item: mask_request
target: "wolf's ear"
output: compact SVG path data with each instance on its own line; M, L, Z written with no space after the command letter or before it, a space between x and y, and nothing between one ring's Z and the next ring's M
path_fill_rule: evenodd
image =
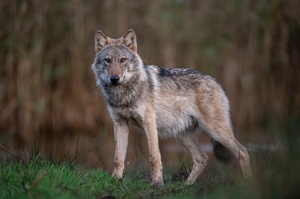
M96 54L101 51L103 47L105 47L108 43L108 38L104 33L99 30L97 30L95 34L95 52Z
M130 49L135 52L137 52L137 46L136 35L134 31L135 30L129 29L131 30L128 30L126 34L122 37L121 43L122 43Z

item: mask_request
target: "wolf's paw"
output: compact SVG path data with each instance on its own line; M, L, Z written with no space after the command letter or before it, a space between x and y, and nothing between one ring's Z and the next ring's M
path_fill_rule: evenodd
M185 186L189 186L195 183L193 182L195 181L188 180L187 179L184 183Z
M151 184L152 187L156 188L160 188L164 186L164 184L163 180L154 181L154 179Z
M116 178L117 180L122 181L122 175L119 175L114 172L113 171L112 177Z

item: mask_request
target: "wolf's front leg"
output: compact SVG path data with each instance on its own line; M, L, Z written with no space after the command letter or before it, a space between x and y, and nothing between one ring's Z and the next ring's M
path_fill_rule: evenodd
M114 128L115 148L114 165L113 176L114 176L119 179L122 179L123 172L124 168L124 164L127 150L128 141L128 137L129 131L127 121L123 120L114 121Z
M155 113L154 108L150 107L148 107L145 115L144 122L144 127L147 138L148 145L149 151L149 158L151 169L152 175L151 173L152 181L151 185L156 187L160 187L164 185L162 171L162 167L161 156L159 148L158 137L157 126L156 121L156 117Z

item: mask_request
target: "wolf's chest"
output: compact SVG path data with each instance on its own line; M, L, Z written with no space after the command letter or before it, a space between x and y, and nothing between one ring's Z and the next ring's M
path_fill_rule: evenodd
M128 83L116 86L111 86L109 85L105 86L104 85L102 90L105 97L105 99L108 105L113 108L118 109L117 111L122 113L123 115L127 115L131 116L136 114L134 114L135 111L133 107L137 107L137 104L144 98L145 94L145 86L143 82L139 82L138 84L132 84L135 82L128 82Z
M143 124L144 110L145 109L144 106L128 106L130 107L116 108L114 110L118 116L127 121L133 125L139 127L139 128L143 128Z

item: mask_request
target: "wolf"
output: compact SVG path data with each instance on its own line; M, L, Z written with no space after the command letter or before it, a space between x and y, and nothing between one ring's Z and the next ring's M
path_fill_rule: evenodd
M193 184L197 178L201 174L207 163L208 157L197 141L197 132L205 131L210 136L214 143L214 151L217 158L237 159L243 174L246 178L251 178L251 172L248 151L237 140L234 135L230 117L230 111L229 102L223 90L214 78L204 74L197 70L188 68L162 68L152 65L145 65L137 51L137 39L134 30L130 29L122 38L114 39L109 37L99 30L95 34L95 58L92 67L96 80L96 84L100 87L106 101L108 110L114 125L115 150L113 176L122 180L125 158L128 144L129 124L136 126L146 134L149 153L149 159L151 170L152 186L163 186L162 162L159 147L159 138L168 137L176 137L190 153L193 161L192 169L185 183L187 185Z

